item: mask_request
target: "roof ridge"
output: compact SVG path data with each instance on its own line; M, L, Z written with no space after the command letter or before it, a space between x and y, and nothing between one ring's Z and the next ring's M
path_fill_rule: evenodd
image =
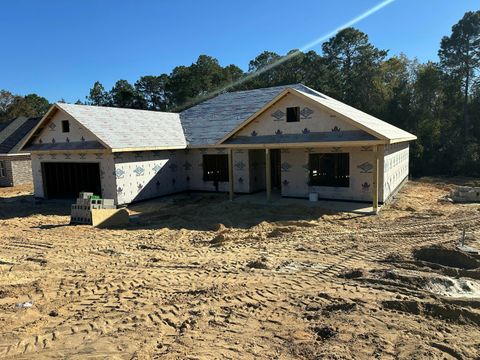
M190 110L202 105L209 104L220 98L227 96L236 94L241 95L250 93L255 92L264 92L270 90L275 90L282 91L288 88L296 89L300 86L310 89L302 83L291 84L281 85L266 87L252 89L246 90L230 91L223 92L190 107L181 111L179 114L182 114L190 111Z
M262 90L272 89L285 88L302 85L300 86L306 86L302 83L294 83L292 84L288 84L272 86L263 87L255 88L256 89L241 90L228 92L228 91L221 94L234 93L249 92L253 91Z
M57 105L61 108L66 105L66 106L77 107L93 108L106 109L110 109L122 111L127 111L146 112L164 114L170 114L179 115L179 113L177 112L173 112L161 111L145 109L139 109L127 108L111 106L90 105L86 104L82 104L60 103L58 102L54 104Z

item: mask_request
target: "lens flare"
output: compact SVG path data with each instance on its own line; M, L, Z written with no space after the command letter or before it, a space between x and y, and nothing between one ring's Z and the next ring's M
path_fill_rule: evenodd
M251 79L276 67L298 55L314 47L328 39L344 29L352 26L372 15L397 0L385 0L352 19L331 31L308 43L301 47L300 49L282 57L276 61L254 72L250 73L238 80L229 84L226 86L208 94L208 96L203 96L190 104L192 104L197 102L202 99L220 94Z

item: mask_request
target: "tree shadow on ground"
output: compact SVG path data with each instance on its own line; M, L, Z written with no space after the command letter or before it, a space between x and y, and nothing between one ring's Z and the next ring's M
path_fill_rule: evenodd
M34 215L43 215L47 216L49 215L66 216L70 214L70 205L72 204L72 200L62 200L40 201L36 200L32 195L19 195L14 197L0 198L0 220L5 220L15 218L27 217Z
M227 195L216 193L184 193L140 202L132 204L128 207L131 217L130 223L124 226L115 226L116 229L136 230L165 228L204 231L217 230L221 224L227 227L248 229L264 222L276 222L282 225L293 225L300 222L316 221L324 215L331 215L340 213L326 209L299 204L291 204L287 206L273 202L262 204L237 201L230 202ZM51 216L69 216L72 200L46 200L36 201L32 195L22 195L17 197L5 198L0 198L0 220L26 217L34 215ZM41 224L35 228L46 229L69 226L69 223L63 224ZM342 217L336 220L347 220L368 215L342 213Z
M31 227L34 228L45 230L56 228L65 227L72 225L69 223L65 223L67 224L49 224L37 226Z

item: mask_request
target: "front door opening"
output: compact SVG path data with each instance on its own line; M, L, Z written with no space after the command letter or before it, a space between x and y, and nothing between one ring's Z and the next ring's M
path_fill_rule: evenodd
M280 149L271 149L270 151L271 173L271 179L272 189L279 190L281 190L281 154Z

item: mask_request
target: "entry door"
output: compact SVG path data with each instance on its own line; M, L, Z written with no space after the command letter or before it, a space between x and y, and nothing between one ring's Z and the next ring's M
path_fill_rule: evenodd
M272 188L277 189L281 189L281 156L280 149L272 149L271 152L271 180Z
M79 191L92 192L96 195L101 195L101 188L99 163L54 163L44 162L42 165L42 171L45 197L49 199L56 198L67 198L74 199L78 197Z

